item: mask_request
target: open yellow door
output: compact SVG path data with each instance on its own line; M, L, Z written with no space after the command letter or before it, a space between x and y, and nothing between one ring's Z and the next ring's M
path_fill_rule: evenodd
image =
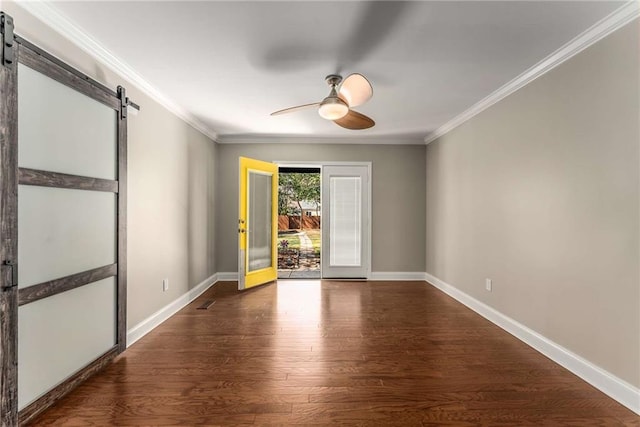
M239 270L238 286L239 290L246 289L277 280L277 241L278 177L278 165L248 158L240 157L239 236Z

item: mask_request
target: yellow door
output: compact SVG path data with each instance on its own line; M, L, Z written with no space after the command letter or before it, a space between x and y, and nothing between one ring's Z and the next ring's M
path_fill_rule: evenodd
M246 289L277 280L277 243L278 173L278 166L272 163L240 157L240 191L239 228L239 270L238 289Z

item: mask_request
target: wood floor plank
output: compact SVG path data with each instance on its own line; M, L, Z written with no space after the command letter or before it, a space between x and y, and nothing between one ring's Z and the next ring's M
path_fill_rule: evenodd
M295 425L500 426L639 426L639 417L544 356L424 282L280 282L239 294L234 283L218 284L132 346L107 367L34 421L33 425L119 425ZM217 301L208 311L197 309L207 300Z

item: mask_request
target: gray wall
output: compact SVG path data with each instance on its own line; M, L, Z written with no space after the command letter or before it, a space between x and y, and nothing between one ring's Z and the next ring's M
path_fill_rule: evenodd
M141 114L129 117L129 139L128 260L128 327L130 328L185 293L199 283L216 272L214 240L215 204L215 172L216 144L137 89L132 83L125 81L61 36L24 11L15 2L4 2L1 8L15 18L16 32L97 80L113 88L120 84L127 88L127 95L142 106ZM169 278L171 288L166 293L162 291L162 278Z
M635 386L640 386L639 167L639 27L636 21L598 43L431 144L427 148L426 271L493 307ZM485 278L493 278L493 292L484 291Z
M237 272L238 167L238 157L243 156L269 161L372 161L372 272L390 271L399 272L424 271L425 265L424 227L425 223L425 172L424 168L425 147L412 145L282 144L218 144L218 186L217 237L218 272Z

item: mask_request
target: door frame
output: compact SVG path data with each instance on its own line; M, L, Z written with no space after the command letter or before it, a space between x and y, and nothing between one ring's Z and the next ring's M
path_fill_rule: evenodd
M303 165L297 164L286 164L286 161L277 163L279 174L281 168L301 169L317 169L318 173L320 177L320 184L321 204L322 202L322 165L313 165L308 163ZM320 261L319 278L322 279L322 272L323 254L322 245L321 243L320 257ZM281 280L296 280L288 276L288 278L284 278ZM320 221L320 229L322 233L322 221ZM313 280L318 278L308 278L308 280ZM302 231L302 222L300 225ZM322 239L322 235L321 233L321 241ZM307 278L304 279L307 280Z
M272 161L279 166L292 167L309 167L320 168L322 178L322 170L324 166L366 166L368 175L368 184L366 190L368 193L368 202L366 207L369 220L366 232L369 244L365 252L366 260L366 280L370 280L372 268L371 264L372 260L372 225L373 221L372 212L372 161ZM321 185L321 203L324 207L325 201L325 195L322 191L322 182ZM321 266L323 261L324 252L324 247L321 251ZM323 235L325 228L321 226ZM321 270L321 279L322 277L322 268Z

